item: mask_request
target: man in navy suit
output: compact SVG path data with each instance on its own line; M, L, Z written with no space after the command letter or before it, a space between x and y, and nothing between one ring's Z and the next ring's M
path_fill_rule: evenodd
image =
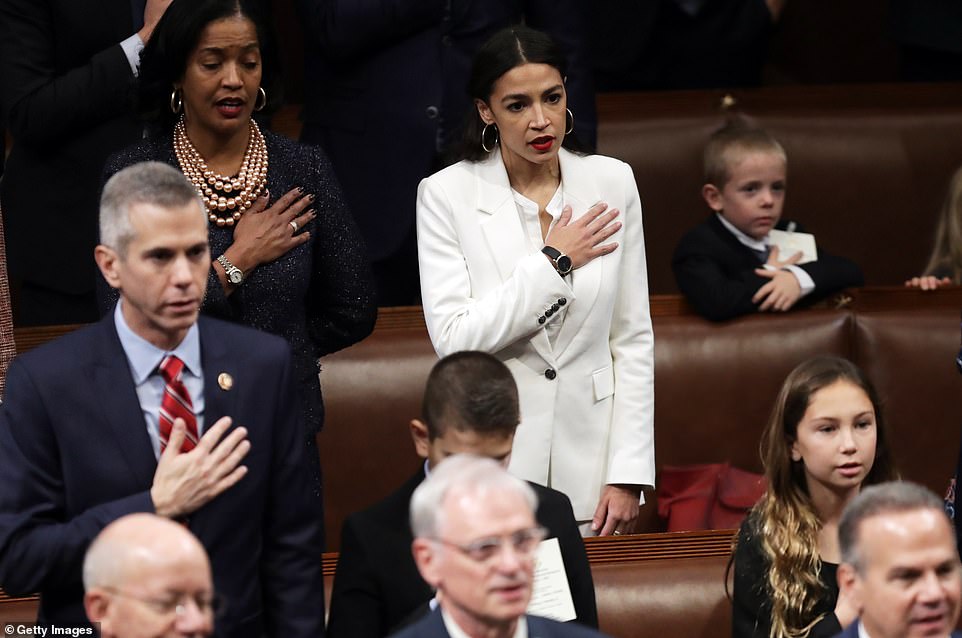
M81 567L86 547L108 523L130 512L152 512L186 524L209 552L216 590L231 601L217 625L215 636L315 637L323 634L323 580L319 558L322 550L320 503L312 497L286 341L245 328L198 316L211 265L206 216L194 189L175 168L148 162L121 171L106 184L101 202L101 243L95 250L96 261L107 282L120 291L120 303L101 321L17 358L9 368L6 400L0 409L0 586L14 594L40 591L40 623L73 626L85 624ZM181 370L170 373L171 361Z
M439 153L458 141L466 112L474 109L467 92L471 63L479 47L499 29L521 22L549 34L564 52L569 68L566 86L576 136L594 149L596 116L588 48L588 5L581 0L394 0L387 2L348 0L297 0L305 28L304 142L324 146L369 250L380 306L418 304L420 299L415 224L415 205L418 182L442 167Z
M565 624L525 614L532 592L535 551L547 532L535 519L537 497L529 484L511 475L493 459L469 455L454 455L441 462L415 491L411 499L410 516L414 538L412 550L417 567L424 580L438 592L438 607L418 622L396 634L396 638L441 638L463 636L471 638L553 637L594 638L602 635L596 631L576 624Z
M890 482L866 488L846 506L839 524L839 541L842 558L838 571L839 606L846 606L858 613L858 619L837 636L843 638L911 638L920 637L959 638L962 634L954 631L959 617L962 585L962 569L951 524L943 509L942 500L924 487L909 482Z
M333 588L327 637L332 638L380 638L425 614L434 592L419 574L410 552L413 538L407 517L413 492L445 457L458 453L470 453L507 464L520 415L517 386L507 366L490 354L465 350L445 357L433 367L426 385L421 420L415 419L409 424L417 453L426 461L410 479L383 500L347 518L343 525L338 566ZM592 627L598 627L593 581L584 547L568 498L559 491L530 483L538 498L536 518L552 538L557 536L578 623Z

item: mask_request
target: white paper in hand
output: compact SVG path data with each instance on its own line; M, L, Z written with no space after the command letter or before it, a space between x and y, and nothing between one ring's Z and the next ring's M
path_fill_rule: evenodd
M779 260L786 260L798 252L803 253L801 258L796 264L802 264L817 261L817 250L814 235L807 233L782 231L772 229L769 234L769 241L771 246L777 246L779 250Z
M558 539L551 538L545 540L540 544L535 557L535 566L532 596L527 609L527 613L563 622L574 620L576 615Z

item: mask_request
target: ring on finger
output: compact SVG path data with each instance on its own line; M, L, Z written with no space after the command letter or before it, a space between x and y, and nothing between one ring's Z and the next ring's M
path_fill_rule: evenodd
M621 535L622 533L621 531L616 529L616 530L613 531L613 535Z
M289 223L292 228L294 233L296 233L297 232L299 227L298 226L296 222L297 221L291 220Z

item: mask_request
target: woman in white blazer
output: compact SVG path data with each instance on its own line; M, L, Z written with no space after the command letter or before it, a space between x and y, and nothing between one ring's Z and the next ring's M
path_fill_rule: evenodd
M518 476L567 493L586 533L611 534L630 532L638 513L642 486L654 484L653 397L653 338L649 310L641 208L633 174L625 163L606 157L576 153L565 149L576 145L570 129L573 120L566 106L563 58L549 36L519 25L499 32L481 48L475 60L469 85L477 110L466 130L462 160L422 181L418 193L417 218L420 272L425 317L433 345L441 357L461 349L492 352L509 366L520 389L521 415L509 467Z

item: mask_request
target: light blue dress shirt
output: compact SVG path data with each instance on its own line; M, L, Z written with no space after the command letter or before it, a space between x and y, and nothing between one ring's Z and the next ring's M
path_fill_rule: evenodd
M204 385L200 354L199 333L196 323L191 326L182 342L170 352L158 348L132 331L122 316L122 298L115 307L114 321L121 344L125 352L155 456L159 459L160 451L159 424L159 412L163 396L165 383L159 371L159 365L167 354L173 354L184 362L182 381L191 398L200 437L204 431Z

